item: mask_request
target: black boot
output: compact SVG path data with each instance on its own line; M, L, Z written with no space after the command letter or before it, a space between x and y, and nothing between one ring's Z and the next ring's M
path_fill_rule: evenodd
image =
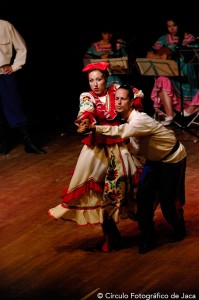
M179 226L173 226L173 231L169 239L169 242L173 243L176 242L183 240L186 236L187 234L184 222L183 220L182 222L179 222L181 223L177 225Z
M6 141L1 139L0 144L0 153L6 155L10 152L10 148L7 142Z
M9 153L11 149L11 146L9 136L9 132L7 127L1 124L0 125L0 153L5 155Z
M22 138L24 146L24 149L26 153L45 154L48 153L42 149L41 149L35 145L31 139L27 125L23 125L23 126L18 127L19 133Z
M154 248L155 248L156 244L156 239L157 237L155 229L153 227L153 229L145 231L144 230L141 234L141 238L139 244L139 252L140 254L144 254L150 251Z
M109 252L114 249L118 249L117 250L121 248L121 236L116 224L115 223L113 219L111 218L108 219L104 218L104 221L102 225L102 231L103 229L104 238L101 247L101 251L105 252Z

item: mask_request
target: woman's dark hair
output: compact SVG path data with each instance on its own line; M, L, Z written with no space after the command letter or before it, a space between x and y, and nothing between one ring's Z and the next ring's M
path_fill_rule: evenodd
M104 25L103 27L102 25L101 32L106 33L113 33L113 28L109 25Z
M116 40L115 33L112 27L113 26L108 25L104 25L101 29L102 34L103 33L107 33L112 34L112 36L110 40L112 51L115 53L117 51Z
M178 33L177 33L179 38L178 45L178 46L182 46L182 43L185 35L186 29L185 22L180 18L182 17L176 16L171 16L171 15L166 17L166 22L171 21L173 21L174 22L177 27L178 25Z
M106 80L107 80L107 79L109 75L109 74L108 70L102 70L104 71L97 69L102 72Z
M120 85L118 89L122 88L123 89L127 90L128 91L128 95L129 97L131 102L134 98L133 87L128 84L122 84L121 87Z

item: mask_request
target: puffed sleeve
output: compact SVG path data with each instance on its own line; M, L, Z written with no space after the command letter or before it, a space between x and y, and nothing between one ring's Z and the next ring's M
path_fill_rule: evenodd
M86 92L85 92L80 95L80 100L79 111L76 121L75 119L75 124L78 125L85 119L89 119L91 124L95 124L96 123L95 116L95 100L93 96L90 93Z
M140 90L135 87L133 87L134 99L133 103L133 107L137 110L142 111L144 110L144 106L143 105L142 100L144 97L144 92L143 94L142 90Z

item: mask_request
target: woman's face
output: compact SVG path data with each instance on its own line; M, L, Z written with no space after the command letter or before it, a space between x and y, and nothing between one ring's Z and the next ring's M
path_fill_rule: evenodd
M91 90L95 92L95 94L100 95L106 92L106 87L107 81L103 73L99 70L92 70L88 75L89 84L91 89Z
M106 32L102 32L102 39L107 42L109 42L111 40L112 34L113 33Z
M167 21L167 26L168 32L169 32L171 36L176 36L178 32L178 26L174 21L170 20Z

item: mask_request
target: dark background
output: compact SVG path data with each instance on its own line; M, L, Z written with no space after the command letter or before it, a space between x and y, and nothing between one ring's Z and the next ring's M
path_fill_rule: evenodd
M134 3L122 1L119 6L114 2L70 3L63 0L46 4L41 1L11 2L1 3L0 18L10 21L24 38L28 47L28 56L26 65L16 73L22 97L22 101L24 109L33 124L38 125L39 130L67 130L73 123L78 111L79 99L79 94L88 88L87 79L81 71L83 55L92 42L100 38L99 32L101 27L105 22L111 24L118 35L126 40L131 62L137 57L145 57L147 50L159 36L166 32L165 19L166 15L179 16L187 26L187 30L194 34L199 36L198 15L196 7L189 0L188 6L172 8L173 3L158 2L148 3ZM146 96L144 100L150 102L149 95L153 82L153 78L142 78L137 69L133 67L130 79L134 85L143 90Z

